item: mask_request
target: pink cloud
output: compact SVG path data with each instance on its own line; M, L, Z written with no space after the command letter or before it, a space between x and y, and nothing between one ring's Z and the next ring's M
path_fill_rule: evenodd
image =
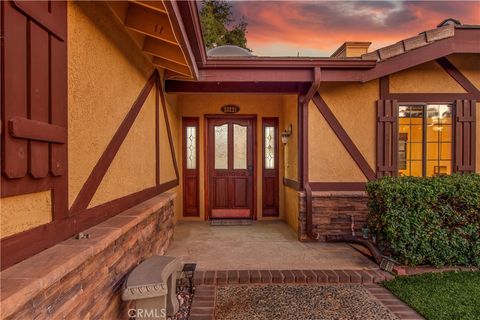
M345 41L372 41L372 49L387 45L435 27L443 20L450 17L460 20L464 24L480 24L480 2L465 1L312 1L231 1L236 20L242 17L248 22L247 33L248 47L258 54L275 56L282 55L296 55L297 50L302 54L307 51L310 55L328 56Z

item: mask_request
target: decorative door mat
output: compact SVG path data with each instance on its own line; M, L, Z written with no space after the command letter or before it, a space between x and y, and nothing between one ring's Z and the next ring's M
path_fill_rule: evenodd
M213 219L211 220L210 221L210 225L213 226L237 226L252 225L252 219Z

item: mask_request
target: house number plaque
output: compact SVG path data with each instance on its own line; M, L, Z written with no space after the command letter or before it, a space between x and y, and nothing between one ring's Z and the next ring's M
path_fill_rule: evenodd
M235 105L225 105L221 107L221 112L231 114L239 112L240 109L239 106Z

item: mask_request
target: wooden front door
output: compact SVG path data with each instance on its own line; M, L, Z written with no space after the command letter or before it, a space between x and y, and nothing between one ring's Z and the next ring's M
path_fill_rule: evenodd
M208 200L207 209L209 218L253 218L254 208L254 126L255 119L251 117L208 117L207 133L208 145L207 154Z

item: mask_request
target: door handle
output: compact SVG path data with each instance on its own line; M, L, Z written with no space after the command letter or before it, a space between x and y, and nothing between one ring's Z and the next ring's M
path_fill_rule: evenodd
M248 165L247 168L249 175L253 175L253 165Z

